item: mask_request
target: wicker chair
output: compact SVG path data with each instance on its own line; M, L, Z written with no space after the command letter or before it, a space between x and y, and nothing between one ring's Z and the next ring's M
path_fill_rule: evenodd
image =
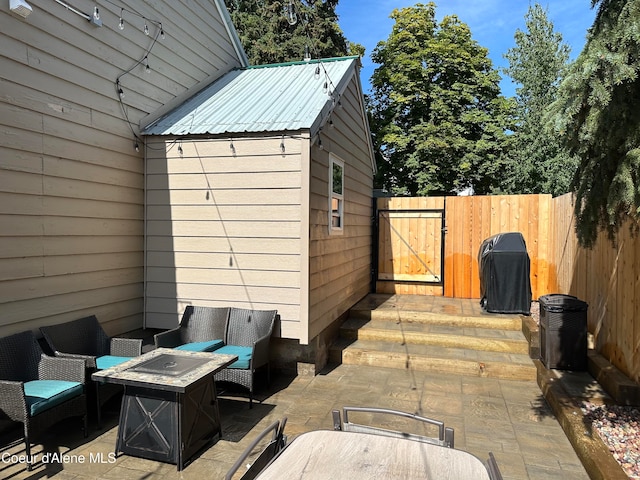
M225 337L225 345L215 351L217 353L238 355L239 360L215 375L215 382L229 382L246 387L249 391L249 405L252 409L254 386L254 377L257 369L267 367L267 378L269 382L269 346L277 312L276 310L265 311L236 308L231 308Z
M155 335L154 340L156 348L160 347L175 348L194 351L213 351L223 346L230 310L226 307L187 306L178 327Z
M40 328L42 334L53 353L58 357L82 359L86 362L87 375L88 379L94 371L104 369L118 364L140 355L142 350L142 339L110 338L105 332L95 316L90 316L72 321ZM101 407L112 397L122 391L122 387L118 385L93 382L96 400L98 429L101 427Z
M31 439L53 425L66 418L81 416L83 420L83 434L87 437L87 405L85 391L85 363L80 360L50 357L44 354L32 332L28 331L0 338L0 414L6 419L22 423L24 428L25 450L28 470L32 470Z

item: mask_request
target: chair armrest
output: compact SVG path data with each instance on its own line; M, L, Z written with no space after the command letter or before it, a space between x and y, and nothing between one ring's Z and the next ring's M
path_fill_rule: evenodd
M154 335L154 341L157 348L162 347L169 348L173 348L178 346L182 344L182 339L180 331L180 327L162 332Z
M57 357L53 357L42 354L38 367L39 379L44 380L62 380L83 383L85 383L85 361L82 359L77 359Z
M138 339L122 338L118 337L111 339L110 348L110 354L114 356L131 357L135 357L141 355L142 351L142 347L143 339Z
M61 358L81 360L85 361L86 368L92 369L96 369L96 357L91 355L68 353L56 351L54 356L57 358Z
M269 351L270 339L271 335L270 334L259 339L254 343L253 347L252 360L252 368L255 369L260 367L269 363Z
M27 408L23 382L16 381L0 380L0 410L12 420L23 422L27 415Z

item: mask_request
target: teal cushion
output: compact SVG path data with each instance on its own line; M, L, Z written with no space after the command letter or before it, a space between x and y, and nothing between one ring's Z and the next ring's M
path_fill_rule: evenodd
M98 370L101 370L109 368L125 362L132 359L132 357L114 356L110 355L107 355L96 358L96 366Z
M83 385L78 382L74 382L58 380L36 380L23 383L27 405L32 417L44 411L62 403L67 400L83 393Z
M219 339L214 340L198 342L194 342L188 343L175 347L175 349L188 351L211 352L218 349L224 345L224 341Z
M249 369L253 349L250 347L231 345L226 345L216 350L216 354L229 354L238 356L238 360L226 368L239 369Z

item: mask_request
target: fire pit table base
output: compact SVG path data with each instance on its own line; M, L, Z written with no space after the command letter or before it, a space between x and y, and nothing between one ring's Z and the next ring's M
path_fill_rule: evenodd
M135 456L176 464L178 470L182 470L186 462L195 454L213 441L216 435L220 438L222 433L213 375L202 379L188 388L185 393L162 391L143 387L125 386L122 404L116 451Z

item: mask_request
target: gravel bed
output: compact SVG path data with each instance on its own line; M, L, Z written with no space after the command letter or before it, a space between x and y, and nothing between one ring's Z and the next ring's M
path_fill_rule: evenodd
M598 434L629 478L635 480L640 480L640 408L626 406L594 404L590 402L583 402L582 409L585 419ZM539 303L535 300L531 305L531 316L539 325Z
M640 479L640 409L632 407L612 405L607 406L584 402L582 408L586 420L590 422L593 429L597 432L616 460L621 466L630 479Z

